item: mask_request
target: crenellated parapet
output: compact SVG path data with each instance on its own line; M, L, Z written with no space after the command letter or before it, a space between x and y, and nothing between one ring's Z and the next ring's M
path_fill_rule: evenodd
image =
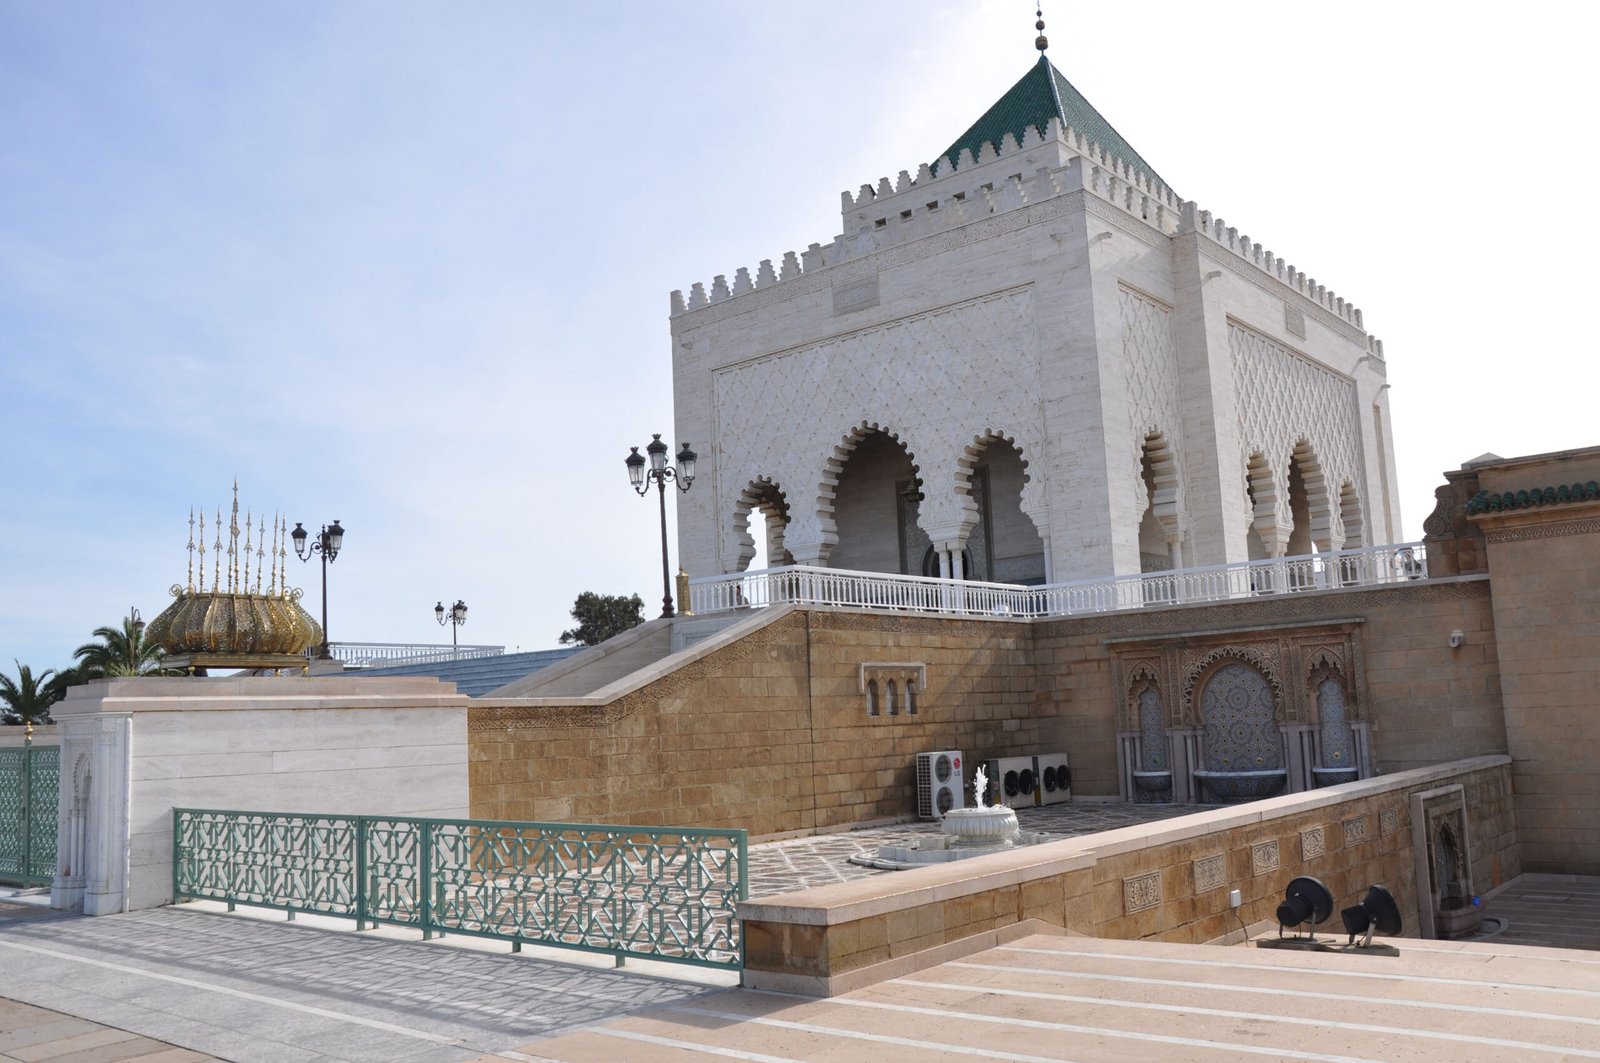
M917 169L861 185L858 193L841 192L842 232L826 244L813 243L803 252L785 252L778 266L764 258L753 274L747 266L736 270L731 285L725 275L717 275L709 286L694 282L686 299L681 289L671 292L671 316L675 317L796 279L803 275L1081 191L1113 206L1133 222L1168 237L1194 232L1363 333L1363 311L1282 258L1142 171L1116 157L1081 132L1052 118L1045 127L1028 126L1020 142L1009 132L998 142L983 142L976 155L965 147L954 161L947 156ZM1368 354L1382 362L1382 342L1368 336Z
M777 268L769 258L760 262L753 277L748 267L738 268L730 285L726 275L717 275L709 287L696 281L686 299L681 290L671 294L671 312L674 317L910 241L954 230L967 224L1081 190L1093 193L1168 236L1176 234L1183 201L1172 190L1117 159L1082 133L1053 119L1046 127L1028 127L1020 143L1008 132L999 143L984 142L976 156L967 148L954 160L947 157L920 166L915 175L904 169L893 182L887 177L861 186L859 193L841 192L842 232L827 244L812 243L803 253L786 252Z
M1192 202L1185 202L1181 211L1178 234L1198 233L1216 247L1226 251L1250 264L1347 323L1364 332L1364 317L1360 309L1261 244ZM1368 353L1380 361L1384 358L1382 341L1368 336Z

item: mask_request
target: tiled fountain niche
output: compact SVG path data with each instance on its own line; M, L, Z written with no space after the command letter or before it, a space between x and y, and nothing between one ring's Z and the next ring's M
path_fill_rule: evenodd
M1410 795L1412 835L1417 882L1419 928L1424 938L1458 938L1476 934L1482 921L1482 910L1474 890L1465 788L1461 785L1451 785Z
M1278 625L1109 640L1116 686L1122 693L1118 754L1122 797L1131 801L1222 802L1248 800L1366 778L1374 774L1369 729L1363 710L1366 700L1359 617L1305 625Z

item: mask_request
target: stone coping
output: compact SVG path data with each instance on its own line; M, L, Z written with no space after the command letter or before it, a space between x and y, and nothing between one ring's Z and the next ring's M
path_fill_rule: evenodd
M455 692L454 684L431 677L292 676L288 677L147 677L98 680L70 688L67 698L50 707L58 723L72 717L105 713L214 711L250 711L268 709L467 708L472 699Z
M742 920L820 926L838 925L993 890L1094 866L1101 859L1160 845L1173 844L1223 831L1262 823L1389 792L1408 789L1511 763L1510 755L1490 754L1184 816L980 857L743 902L738 907Z
M659 659L587 695L568 695L517 697L482 697L471 700L473 708L526 708L549 707L579 708L604 707L677 671L687 665L704 658L795 612L800 606L786 604L753 611L753 615L683 649ZM571 670L618 651L660 629L644 630L648 624L617 637L623 641L590 649L603 651L592 656L589 651L568 658L555 667ZM641 632L634 639L627 639L634 632Z

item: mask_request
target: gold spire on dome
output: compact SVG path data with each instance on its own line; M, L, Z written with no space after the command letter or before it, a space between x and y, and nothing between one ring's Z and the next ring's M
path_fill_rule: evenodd
M234 481L227 548L227 565L223 567L222 512L218 507L213 525L212 586L206 589L206 519L204 509L199 509L199 537L195 535L195 508L190 507L188 548L189 562L186 583L170 588L175 601L148 625L145 635L167 652L167 666L203 675L208 667L239 669L274 669L305 666L304 652L322 641L321 627L298 604L303 592L288 587L286 565L287 521L275 512L269 552L265 514L258 521L249 508L242 529L238 517L238 486ZM263 569L271 569L267 592L262 593ZM251 555L255 557L254 590L251 586ZM199 585L193 583L198 552Z
M1036 47L1042 56L1048 46L1048 40L1044 33L1045 27L1045 23L1042 17L1042 5L1036 9L1036 22L1035 27L1039 34L1035 42Z

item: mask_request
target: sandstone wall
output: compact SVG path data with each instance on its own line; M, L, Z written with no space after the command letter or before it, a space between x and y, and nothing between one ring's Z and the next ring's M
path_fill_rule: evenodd
M1355 716L1371 722L1377 767L1387 772L1506 749L1488 583L1468 579L1036 622L1006 618L964 620L845 610L775 610L772 622L742 637L712 638L688 663L666 662L661 674L611 701L545 699L470 703L469 734L472 814L483 818L744 827L756 836L820 829L914 814L914 754L935 749L961 749L968 777L984 758L1066 750L1073 766L1075 796L1111 798L1118 794L1117 739L1124 697L1115 658L1119 639L1233 642L1340 621L1352 631ZM924 678L913 715L902 696L899 714L869 715L861 668L873 665L918 666ZM1448 636L1463 629L1467 643L1452 651ZM1307 691L1290 681L1289 696L1304 698Z
M1028 921L1094 937L1199 942L1213 941L1251 924L1275 923L1275 909L1292 877L1318 876L1336 898L1332 925L1321 928L1324 938L1339 929L1338 911L1361 900L1371 884L1382 884L1393 894L1403 918L1403 936L1420 936L1410 795L1454 784L1464 787L1475 889L1484 894L1521 873L1507 757L1478 758L1177 819L741 904L746 933L747 985L829 996L988 947ZM1240 889L1243 904L1236 914L1227 901L1231 889Z

